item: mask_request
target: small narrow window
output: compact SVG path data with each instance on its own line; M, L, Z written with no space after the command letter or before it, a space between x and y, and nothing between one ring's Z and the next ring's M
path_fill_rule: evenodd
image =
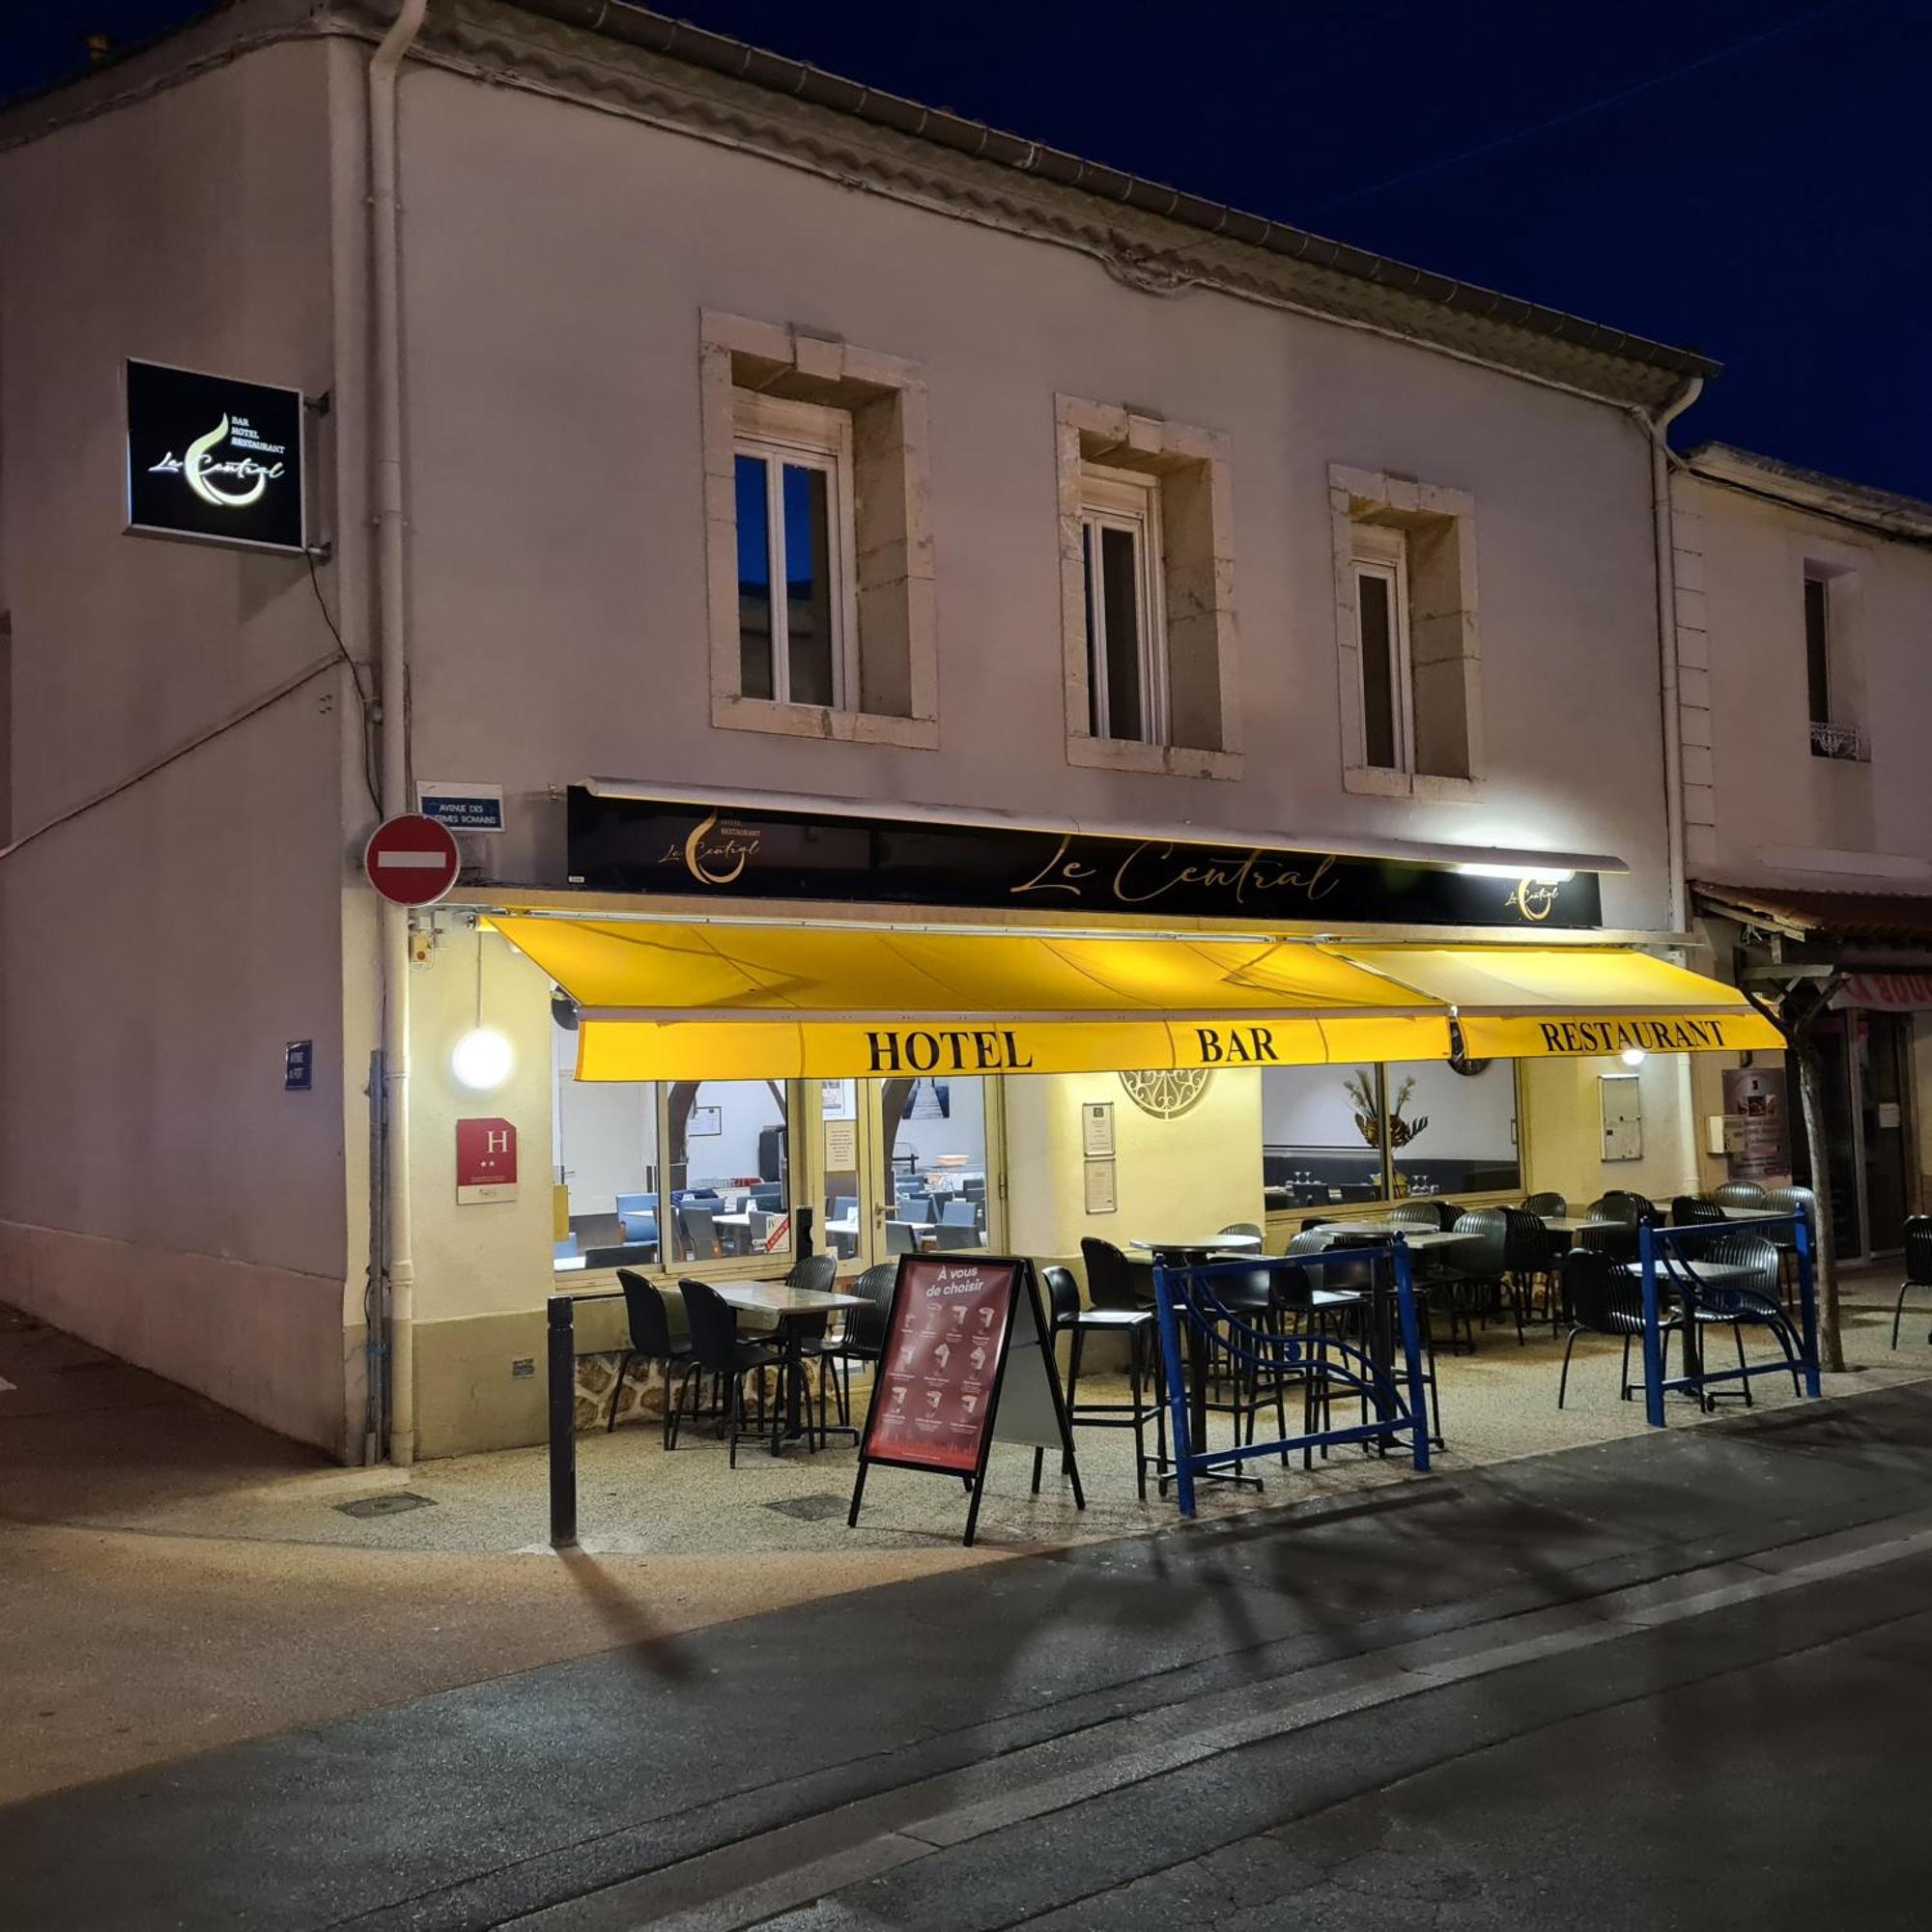
M741 695L750 697L847 710L857 696L854 610L850 418L843 412L741 394L736 413L735 475Z
M1167 742L1167 680L1158 544L1158 483L1152 478L1088 466L1082 476L1082 533L1091 736L1161 745Z
M1399 771L1413 770L1413 684L1409 657L1405 546L1400 532L1367 527L1357 530L1353 572L1362 692L1363 761L1367 766Z
M1833 724L1831 678L1831 644L1829 625L1829 586L1825 579L1808 575L1804 582L1804 602L1809 715L1813 726L1828 726Z

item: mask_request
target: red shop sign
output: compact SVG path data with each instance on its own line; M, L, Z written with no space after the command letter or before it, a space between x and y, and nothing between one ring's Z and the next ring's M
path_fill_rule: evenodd
M515 1200L517 1193L517 1130L512 1122L499 1118L459 1120L456 1124L457 1199L461 1206Z

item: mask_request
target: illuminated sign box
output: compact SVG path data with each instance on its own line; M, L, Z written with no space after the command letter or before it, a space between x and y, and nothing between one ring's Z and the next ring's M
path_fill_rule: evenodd
M127 427L127 532L299 555L306 548L303 451L303 398L299 390L231 380L130 359L125 369Z

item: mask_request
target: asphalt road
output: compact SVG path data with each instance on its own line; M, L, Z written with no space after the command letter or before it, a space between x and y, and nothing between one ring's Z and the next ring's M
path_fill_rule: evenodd
M1285 1511L884 1588L515 1676L66 1792L0 1811L8 1928L527 1928L527 1932L769 1924L788 1932L1005 1926L1535 1926L1922 1925L1927 1856L1919 1804L1932 1646L1932 1384L1404 1485L1340 1505Z

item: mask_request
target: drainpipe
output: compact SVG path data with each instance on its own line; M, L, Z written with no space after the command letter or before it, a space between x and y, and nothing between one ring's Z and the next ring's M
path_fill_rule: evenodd
M1689 916L1683 784L1683 753L1670 468L1667 426L1696 401L1703 385L1702 376L1691 376L1676 397L1654 414L1639 415L1650 437L1662 719L1663 736L1668 930L1687 931ZM1681 1179L1694 1194L1699 1171L1693 1058L1686 1055L1678 1087L1678 1160Z
M1688 920L1682 768L1683 753L1679 697L1680 677L1674 572L1668 425L1698 399L1704 379L1693 375L1675 398L1656 413L1639 416L1651 440L1652 483L1662 707L1663 730L1669 930L1685 931Z
M381 713L381 788L384 814L387 817L410 810L403 459L397 115L398 71L423 21L428 0L404 0L397 17L371 59L367 75L373 328L373 390ZM410 914L385 900L380 912L386 1137L384 1182L385 1311L388 1324L389 1460L401 1467L412 1464L414 1447L412 1220L409 1134L410 1010Z

